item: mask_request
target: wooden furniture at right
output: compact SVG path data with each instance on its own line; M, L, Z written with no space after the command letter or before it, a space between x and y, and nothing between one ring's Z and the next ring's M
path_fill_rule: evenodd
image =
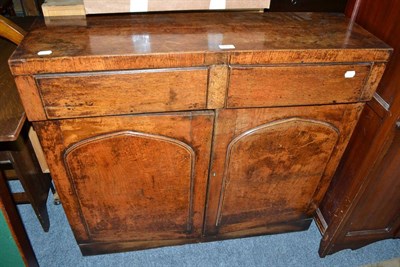
M344 249L356 249L377 241L390 238L400 238L400 74L400 1L394 0L377 1L371 0L359 0L350 2L346 12L348 16L353 15L355 21L382 39L394 48L394 52L385 72L374 98L366 105L349 145L329 188L326 195L317 212L317 221L323 236L319 252L322 257Z

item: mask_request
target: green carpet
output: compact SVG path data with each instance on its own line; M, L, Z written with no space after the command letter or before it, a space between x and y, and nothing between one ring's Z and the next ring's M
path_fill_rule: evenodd
M24 262L19 253L17 245L14 240L6 222L5 217L0 209L0 267L20 267L24 266Z

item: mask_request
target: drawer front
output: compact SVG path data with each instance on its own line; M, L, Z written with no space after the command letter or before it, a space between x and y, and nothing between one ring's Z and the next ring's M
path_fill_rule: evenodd
M121 114L149 112L175 111L201 109L206 107L208 68L191 68L185 69L138 70L134 71L85 73L57 75L40 75L35 77L38 85L46 114L49 119Z
M370 65L364 64L357 65L313 65L291 66L265 66L261 67L243 66L231 66L227 104L227 108L250 107L288 106L301 105L339 103L355 102L359 101L362 95L365 83L370 71Z

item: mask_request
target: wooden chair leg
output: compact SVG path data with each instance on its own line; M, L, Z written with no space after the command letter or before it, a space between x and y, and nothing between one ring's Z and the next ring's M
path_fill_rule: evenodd
M49 231L50 224L47 209L47 199L51 184L51 178L49 174L43 174L39 164L34 153L32 145L29 139L20 135L18 139L14 141L12 147L8 150L11 162L20 181L24 189L26 196L33 208L45 232Z
M19 250L21 256L26 266L30 266L34 267L39 265L27 235L20 216L12 199L11 193L9 189L6 181L1 172L0 173L0 211L4 216L15 242Z

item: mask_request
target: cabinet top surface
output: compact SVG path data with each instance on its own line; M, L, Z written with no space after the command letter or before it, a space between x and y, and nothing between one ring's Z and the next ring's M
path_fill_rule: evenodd
M21 66L27 62L36 62L40 64L51 61L65 62L72 58L82 63L82 59L127 57L128 59L146 56L162 56L167 59L172 59L178 55L191 54L202 55L203 64L216 63L212 62L207 63L207 54L211 61L218 61L214 55L230 55L244 53L298 50L306 51L329 50L361 50L388 51L389 47L381 41L357 25L351 25L350 21L341 14L305 13L173 13L157 14L101 16L87 17L85 26L46 26L42 23L37 23L35 29L31 31L17 50L10 59L10 64L14 74L35 73L31 65L29 69L22 70ZM224 50L218 45L234 45L234 49ZM52 51L50 55L38 56L39 51ZM377 60L388 60L386 55Z

